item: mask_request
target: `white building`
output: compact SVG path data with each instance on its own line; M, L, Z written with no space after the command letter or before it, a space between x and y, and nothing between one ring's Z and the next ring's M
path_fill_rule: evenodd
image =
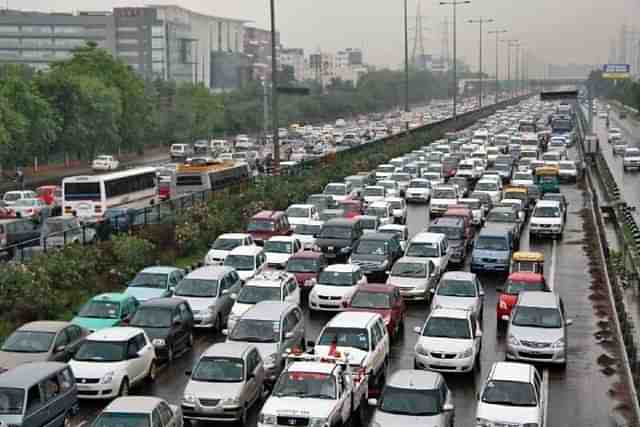
M293 68L295 80L300 81L305 80L305 63L304 50L297 48L290 48L288 49L281 49L279 52L279 64L282 66L289 66Z
M305 70L305 79L318 81L325 87L330 84L333 79L338 79L350 82L355 86L357 86L359 79L365 74L369 72L369 68L361 63L362 53L358 50L348 49L345 51L340 51L334 54L330 53L322 52L311 54Z

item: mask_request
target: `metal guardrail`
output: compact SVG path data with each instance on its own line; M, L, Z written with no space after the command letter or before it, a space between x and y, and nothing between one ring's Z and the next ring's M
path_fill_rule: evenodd
M236 186L240 192L244 186L266 178L266 176L258 176L226 187L220 190L207 190L196 192L117 216L96 224L84 224L79 227L25 241L0 249L0 260L22 263L28 263L35 255L52 250L57 250L71 242L85 245L107 240L114 234L133 231L144 226L170 222L197 203L212 201L219 192L231 190ZM299 175L308 170L329 162L345 154L357 153L364 150L394 143L403 138L428 132L435 138L447 131L464 129L482 117L489 115L500 109L527 99L531 95L525 95L458 115L457 120L450 118L405 131L329 154L300 162L294 167L281 170L280 175ZM56 244L50 244L52 239ZM332 160L329 156L335 156Z

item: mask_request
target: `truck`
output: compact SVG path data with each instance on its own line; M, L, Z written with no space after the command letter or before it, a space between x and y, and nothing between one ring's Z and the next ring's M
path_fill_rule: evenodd
M273 391L264 404L258 417L258 427L289 427L293 426L330 427L349 425L363 425L365 421L365 414L368 396L368 377L363 369L351 367L348 353L335 352L331 355L319 356L306 353L289 353L285 357L285 368L274 386Z

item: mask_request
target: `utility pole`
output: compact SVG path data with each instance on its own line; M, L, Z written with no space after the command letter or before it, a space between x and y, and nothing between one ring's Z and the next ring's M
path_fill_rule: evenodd
M509 40L504 40L503 42L507 44L507 80L509 84L509 90L511 93L511 97L513 97L513 86L511 76L511 48L517 46L518 40L516 39L513 39Z
M273 162L276 173L279 173L280 159L278 112L278 94L277 90L278 72L277 68L276 31L275 8L275 0L270 0L271 24L271 105L272 132L273 150Z
M404 76L405 80L404 82L405 100L404 108L405 112L409 112L409 70L408 47L408 11L407 0L404 0L404 63Z
M501 30L497 30L489 31L488 34L495 35L495 51L496 55L495 62L495 103L498 103L499 97L499 39L499 35L507 32L506 28Z
M442 1L438 4L443 5L451 5L453 10L453 78L454 82L453 95L453 117L454 121L457 120L457 94L458 90L457 75L457 19L456 10L458 5L466 4L470 4L472 2L469 0L455 0L451 1Z
M480 18L475 20L468 20L468 23L475 24L479 24L479 108L483 107L482 106L483 92L483 71L482 50L483 46L482 39L483 34L482 29L484 23L491 23L495 20L491 19Z

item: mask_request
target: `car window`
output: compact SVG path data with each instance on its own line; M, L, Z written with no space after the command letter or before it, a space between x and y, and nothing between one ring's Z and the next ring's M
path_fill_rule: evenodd
M238 274L235 270L230 273L230 276L234 284L237 283L240 279Z
M176 307L174 310L172 318L172 322L174 323L178 322L182 322L183 319L180 311L179 307Z
M169 406L164 402L160 402L158 408L157 408L160 414L160 416L163 426L168 426L173 416L173 413Z
M62 346L67 346L69 343L69 338L67 334L66 329L62 329L64 330L60 331L56 338L54 346L54 349L59 347Z
M69 367L67 367L58 373L58 379L62 392L69 390L73 387L75 381L72 373Z
M140 334L135 337L137 343L138 351L145 347L147 345L147 341L144 335L145 334Z
M378 329L374 323L374 327L371 330L371 338L372 336L371 343L371 348L374 349L376 348L382 337Z
M30 387L27 394L26 413L27 414L31 413L38 409L42 405L42 401L40 389L39 385L35 385Z
M135 336L128 341L127 352L127 356L130 357L134 356L139 352L140 348L137 340Z
M61 388L57 374L53 376L49 377L42 382L40 384L42 396L44 397L44 401L47 402L60 394Z
M380 333L381 337L384 337L387 331L386 332L386 328L382 320L380 320L376 323Z

